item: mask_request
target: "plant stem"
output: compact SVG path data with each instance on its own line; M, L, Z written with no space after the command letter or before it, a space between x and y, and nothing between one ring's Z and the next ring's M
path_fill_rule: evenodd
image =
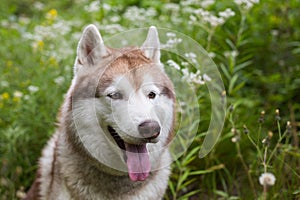
M244 160L244 159L241 153L239 142L236 143L236 147L238 155L238 156L242 164L245 171L246 171L249 183L255 198L256 200L257 196L254 184L251 176L250 171Z
M263 167L264 165L264 173L268 172L267 171L267 162L266 164L267 157L268 145L266 145L264 152ZM266 200L267 198L267 185L265 182L263 185L263 199Z
M241 19L238 32L237 35L237 39L236 46L239 47L241 42L242 33L244 32L245 28L244 29L245 25L246 15L243 11L240 10L241 14Z
M282 139L286 136L287 132L288 131L285 131L282 136L281 139L280 137L276 145L271 153L267 162L267 166L268 165L271 159L274 155L279 146L280 143Z
M215 28L211 28L208 33L207 41L206 50L208 53L210 50L210 49L212 38L215 32Z
M267 154L268 146L265 147L264 156L263 163L264 169L265 174L267 171L267 161L266 163L267 159Z
M283 139L282 138L281 129L279 120L277 120L277 125L279 136L279 140Z
M247 134L248 138L252 144L256 149L258 151L259 157L263 163L263 157L258 145L258 144L255 143L251 137L250 134Z
M259 145L261 132L262 127L260 122L258 129L257 136L256 140L258 141L256 141L258 146L258 143Z
M293 146L297 149L298 149L299 143L299 139L297 133L296 123L296 119L294 109L292 104L290 100L288 103L289 113L290 111L290 116L292 127L293 144Z
M267 200L267 184L264 184L263 187L263 199L266 200Z

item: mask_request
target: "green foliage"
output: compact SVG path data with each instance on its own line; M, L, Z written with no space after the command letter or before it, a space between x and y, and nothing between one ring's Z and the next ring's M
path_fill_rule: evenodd
M275 3L270 0L261 1L248 8L244 4L239 5L233 1L219 0L210 5L204 5L205 1L180 1L112 0L104 2L85 0L44 1L18 0L8 1L0 0L0 38L1 42L0 53L0 199L20 199L32 183L37 166L37 160L43 147L55 128L56 115L72 77L72 70L76 49L76 45L83 27L91 23L99 25L102 35L110 35L134 28L154 25L171 29L186 34L202 45L217 65L222 76L226 91L228 105L227 116L221 137L211 153L199 160L198 153L205 137L211 114L209 94L203 85L197 85L196 89L202 120L190 124L191 129L199 123L198 133L190 147L172 166L172 173L165 199L300 199L299 185L300 175L299 125L300 121L300 98L299 94L300 84L300 33L299 8L300 4L298 0L279 0ZM276 178L275 184L268 187L259 183L259 178L263 172L272 172ZM229 7L235 16L220 17L220 13ZM171 59L180 65L181 69L185 68L175 56L161 58L166 61ZM183 119L182 123L187 124L191 123L191 119ZM219 18L213 25L215 18L208 19L207 15ZM197 104L190 107L197 108Z

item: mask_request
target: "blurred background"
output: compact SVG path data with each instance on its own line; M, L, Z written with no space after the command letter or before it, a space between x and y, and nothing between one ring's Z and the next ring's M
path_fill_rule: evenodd
M0 0L0 160L0 199L21 199L34 180L39 156L43 147L55 129L56 116L73 75L72 68L76 54L77 43L84 27L91 23L96 24L104 38L111 35L135 28L154 26L178 31L192 38L200 44L216 64L222 76L226 91L222 94L227 100L227 111L225 124L219 140L211 153L200 159L198 153L204 138L210 119L210 110L205 108L210 104L205 87L205 76L199 72L191 70L187 72L186 64L175 58L162 58L167 66L178 68L184 77L195 84L202 117L195 139L187 152L172 164L172 173L165 199L300 199L300 152L299 148L300 106L300 39L299 0L229 0L190 0L180 1L162 0L158 1L116 0L99 1L81 0L55 0L51 1L39 0ZM169 35L173 42L180 38Z

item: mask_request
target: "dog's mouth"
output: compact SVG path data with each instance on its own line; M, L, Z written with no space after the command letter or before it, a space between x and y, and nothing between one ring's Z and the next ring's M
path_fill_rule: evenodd
M127 165L128 171L129 176L132 181L142 181L146 180L150 173L151 169L149 154L146 147L147 141L142 142L144 143L138 144L131 144L124 141L116 131L115 129L110 126L108 126L108 130L111 135L114 139L120 149L124 150L126 155L125 160ZM159 132L156 136L156 138L159 134ZM155 139L154 137L151 139Z
M124 141L115 130L116 129L114 129L110 126L108 126L108 130L111 135L119 147L120 149L125 150L126 150L125 147L125 143Z

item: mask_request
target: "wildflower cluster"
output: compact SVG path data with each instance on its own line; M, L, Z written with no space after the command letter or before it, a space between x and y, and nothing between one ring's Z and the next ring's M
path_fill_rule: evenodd
M247 10L251 9L254 5L255 4L259 3L259 0L234 0L235 3L243 9Z
M267 199L268 187L275 185L276 177L274 173L270 172L274 167L271 166L271 161L274 158L275 154L279 152L278 149L282 147L282 140L284 139L288 142L288 133L290 133L292 127L290 121L287 121L286 126L286 130L282 134L280 124L281 118L279 109L275 109L275 120L277 124L277 129L278 135L277 133L276 137L274 131L269 130L260 142L260 138L263 136L262 129L262 125L267 119L265 111L261 111L259 119L258 118L259 127L257 131L257 135L253 135L245 124L242 128L243 130L242 132L247 136L249 140L257 150L258 160L262 162L263 170L258 171L263 171L258 179L259 184L263 186L263 190L262 195L263 199ZM249 173L249 169L245 161L242 156L239 142L241 138L241 130L237 129L232 114L234 110L232 104L229 109L230 113L229 121L233 127L231 128L231 132L233 136L231 139L232 143L236 143L238 154L246 172ZM250 174L248 174L248 179L254 193L256 193L254 186L254 183ZM252 138L257 137L256 141ZM273 139L277 137L277 141Z
M228 8L225 10L218 13L218 15L214 15L212 12L202 9L204 8L200 8L198 9L193 11L192 15L190 17L190 24L193 24L198 22L198 18L202 23L207 24L208 24L212 27L216 27L224 24L228 18L229 18L235 15L235 13L232 9Z

